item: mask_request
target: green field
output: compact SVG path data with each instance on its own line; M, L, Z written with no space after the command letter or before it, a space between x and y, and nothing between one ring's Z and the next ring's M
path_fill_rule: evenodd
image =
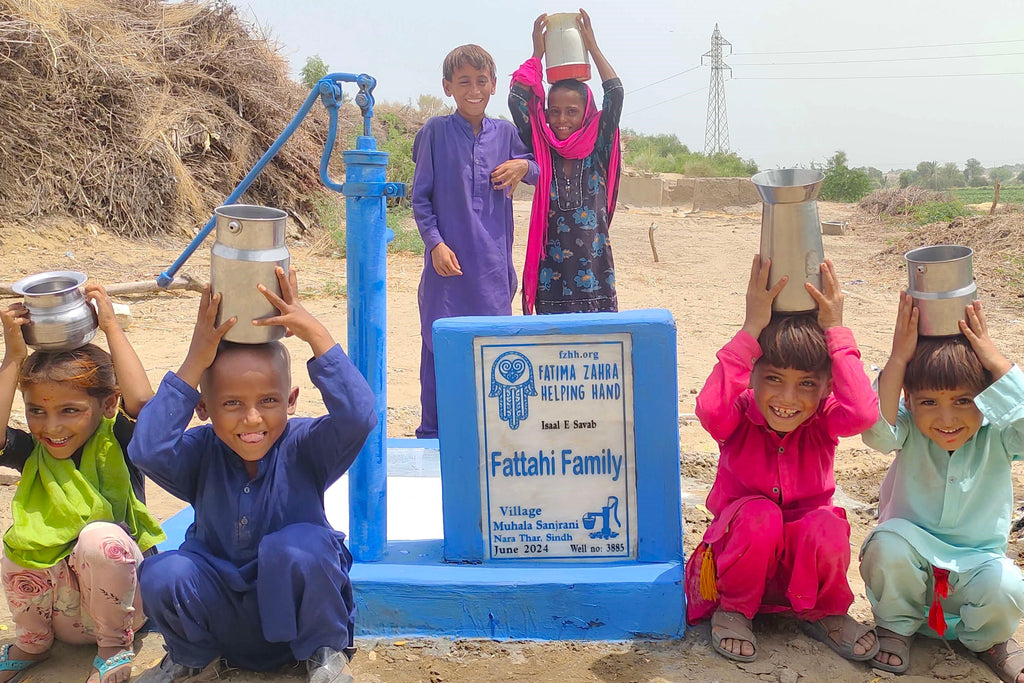
M948 191L955 197L966 204L990 203L993 199L994 187L973 187L971 188L955 188ZM1024 203L1024 185L1015 185L1011 186L1003 186L1000 191L1000 203Z

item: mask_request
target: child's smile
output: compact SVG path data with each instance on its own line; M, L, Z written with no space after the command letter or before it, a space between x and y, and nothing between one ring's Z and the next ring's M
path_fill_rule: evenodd
M790 368L778 368L774 366L757 364L751 376L751 386L756 404L771 429L779 433L790 433L815 413L821 400L829 393L830 384L827 378L820 373L803 371Z
M23 392L26 408L26 419L31 433L55 459L65 459L70 457L87 442L96 430L104 416L112 417L116 412L117 395L113 395L104 401L71 384L59 382L43 382L27 385Z
M907 401L915 424L921 432L945 450L954 451L964 445L981 428L983 416L974 402L975 392L962 388L951 390L922 390L910 394Z
M265 456L284 432L289 415L294 413L298 390L289 388L290 379L286 359L268 360L266 356L245 349L225 354L210 369L204 380L202 397L196 413L202 419L210 418L215 434L244 461L254 463Z

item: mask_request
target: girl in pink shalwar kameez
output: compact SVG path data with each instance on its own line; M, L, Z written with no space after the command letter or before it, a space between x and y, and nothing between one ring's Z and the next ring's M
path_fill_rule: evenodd
M786 284L786 278L767 290L770 263L755 256L747 291L746 318L742 329L717 354L718 361L697 399L696 413L702 425L721 445L718 472L706 505L715 517L686 567L687 617L691 624L711 616L713 649L734 660L753 661L757 652L750 621L756 613L791 611L804 622L805 631L848 659L869 661L879 649L873 631L846 615L854 599L846 577L850 561L850 528L843 509L832 504L834 488L833 461L839 437L856 435L869 428L877 417L877 399L863 368L851 331L842 325L842 292L830 261L821 264L824 292L805 285L818 305L817 321L810 315L771 315L772 302Z

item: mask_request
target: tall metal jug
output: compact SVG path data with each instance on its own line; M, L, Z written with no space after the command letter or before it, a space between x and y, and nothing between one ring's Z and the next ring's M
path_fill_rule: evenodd
M908 292L913 298L913 303L919 310L918 332L924 336L954 336L960 334L959 321L966 320L966 306L977 299L977 288L973 276L973 250L967 246L938 245L914 249L905 254L908 273Z
M234 316L238 321L224 337L227 341L254 344L269 342L282 338L287 330L281 326L254 326L251 320L279 315L278 311L256 287L260 283L280 296L281 292L274 269L279 266L288 273L290 258L285 242L287 213L281 209L252 205L233 204L215 208L216 239L211 252L211 284L213 292L222 296L216 321L218 325Z
M808 312L816 309L817 304L803 286L806 281L818 289L822 289L820 266L824 259L820 222L816 202L824 176L823 172L807 169L779 169L759 172L751 178L763 201L760 243L761 258L771 258L769 287L773 286L784 276L788 276L788 282L773 304L773 311L787 313Z
M560 80L573 79L584 81L591 79L591 70L588 51L585 46L577 24L578 13L559 13L548 15L545 37L545 55L546 77L549 83L554 83Z

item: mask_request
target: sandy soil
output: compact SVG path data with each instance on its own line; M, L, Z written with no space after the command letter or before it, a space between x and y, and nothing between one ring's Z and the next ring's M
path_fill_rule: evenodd
M745 666L728 662L710 650L707 624L695 627L680 641L607 643L454 641L450 639L381 640L361 639L353 665L359 681L488 681L492 680L595 681L824 681L858 683L889 677L862 664L848 663L799 633L794 620L778 617L756 622L760 644L758 661ZM741 207L720 213L623 209L615 217L614 233L620 306L625 309L655 306L670 309L678 324L679 412L684 416L693 412L695 396L714 362L714 354L742 322L746 276L759 236L760 207ZM8 283L30 273L58 269L80 269L102 283L153 279L182 249L180 242L124 242L91 225L43 226L31 229L0 226L0 258L5 265L2 280ZM906 233L901 227L867 218L846 205L821 203L822 220L850 220L846 236L824 236L825 252L834 260L847 293L845 314L859 342L866 368L885 364L897 294L906 273L878 263L877 254ZM389 256L388 435L411 436L418 421L418 376L419 342L416 297L421 258L409 255ZM199 296L192 292L121 297L135 316L129 334L154 383L180 363L188 344ZM878 486L891 458L869 452L857 438L842 442L835 465L842 501L849 508L855 549L873 525ZM698 541L710 517L702 504L715 472L716 445L695 421L682 420L680 434L687 553ZM344 288L344 262L310 255L308 244L290 244L306 304L343 341L346 327L346 301L334 294ZM936 641L919 640L914 647L912 668L904 683L930 680L973 681L997 680L957 645L952 652ZM1024 358L1021 301L1000 301L984 293L992 333L1010 359ZM57 644L52 659L34 669L25 681L85 681L94 649ZM293 352L294 382L301 387L298 414L317 415L323 408L302 367L308 353L297 340L286 340ZM157 662L163 653L161 636L150 632L139 637L136 675ZM150 504L161 520L173 515L183 504L150 484ZM234 681L301 680L300 670L266 674L227 671L222 677ZM857 598L851 612L862 620L871 617L855 562L848 574ZM186 270L205 280L208 272L208 249L203 249L189 260ZM0 526L7 527L13 485L0 486ZM0 641L9 640L12 623L4 601L0 604ZM654 264L647 229L654 223L659 262ZM517 202L517 224L525 227L529 205ZM1016 469L1015 489L1021 493L1024 470ZM1014 538L1010 553L1018 562L1020 548ZM17 401L15 423L22 417ZM516 261L522 261L521 238Z

